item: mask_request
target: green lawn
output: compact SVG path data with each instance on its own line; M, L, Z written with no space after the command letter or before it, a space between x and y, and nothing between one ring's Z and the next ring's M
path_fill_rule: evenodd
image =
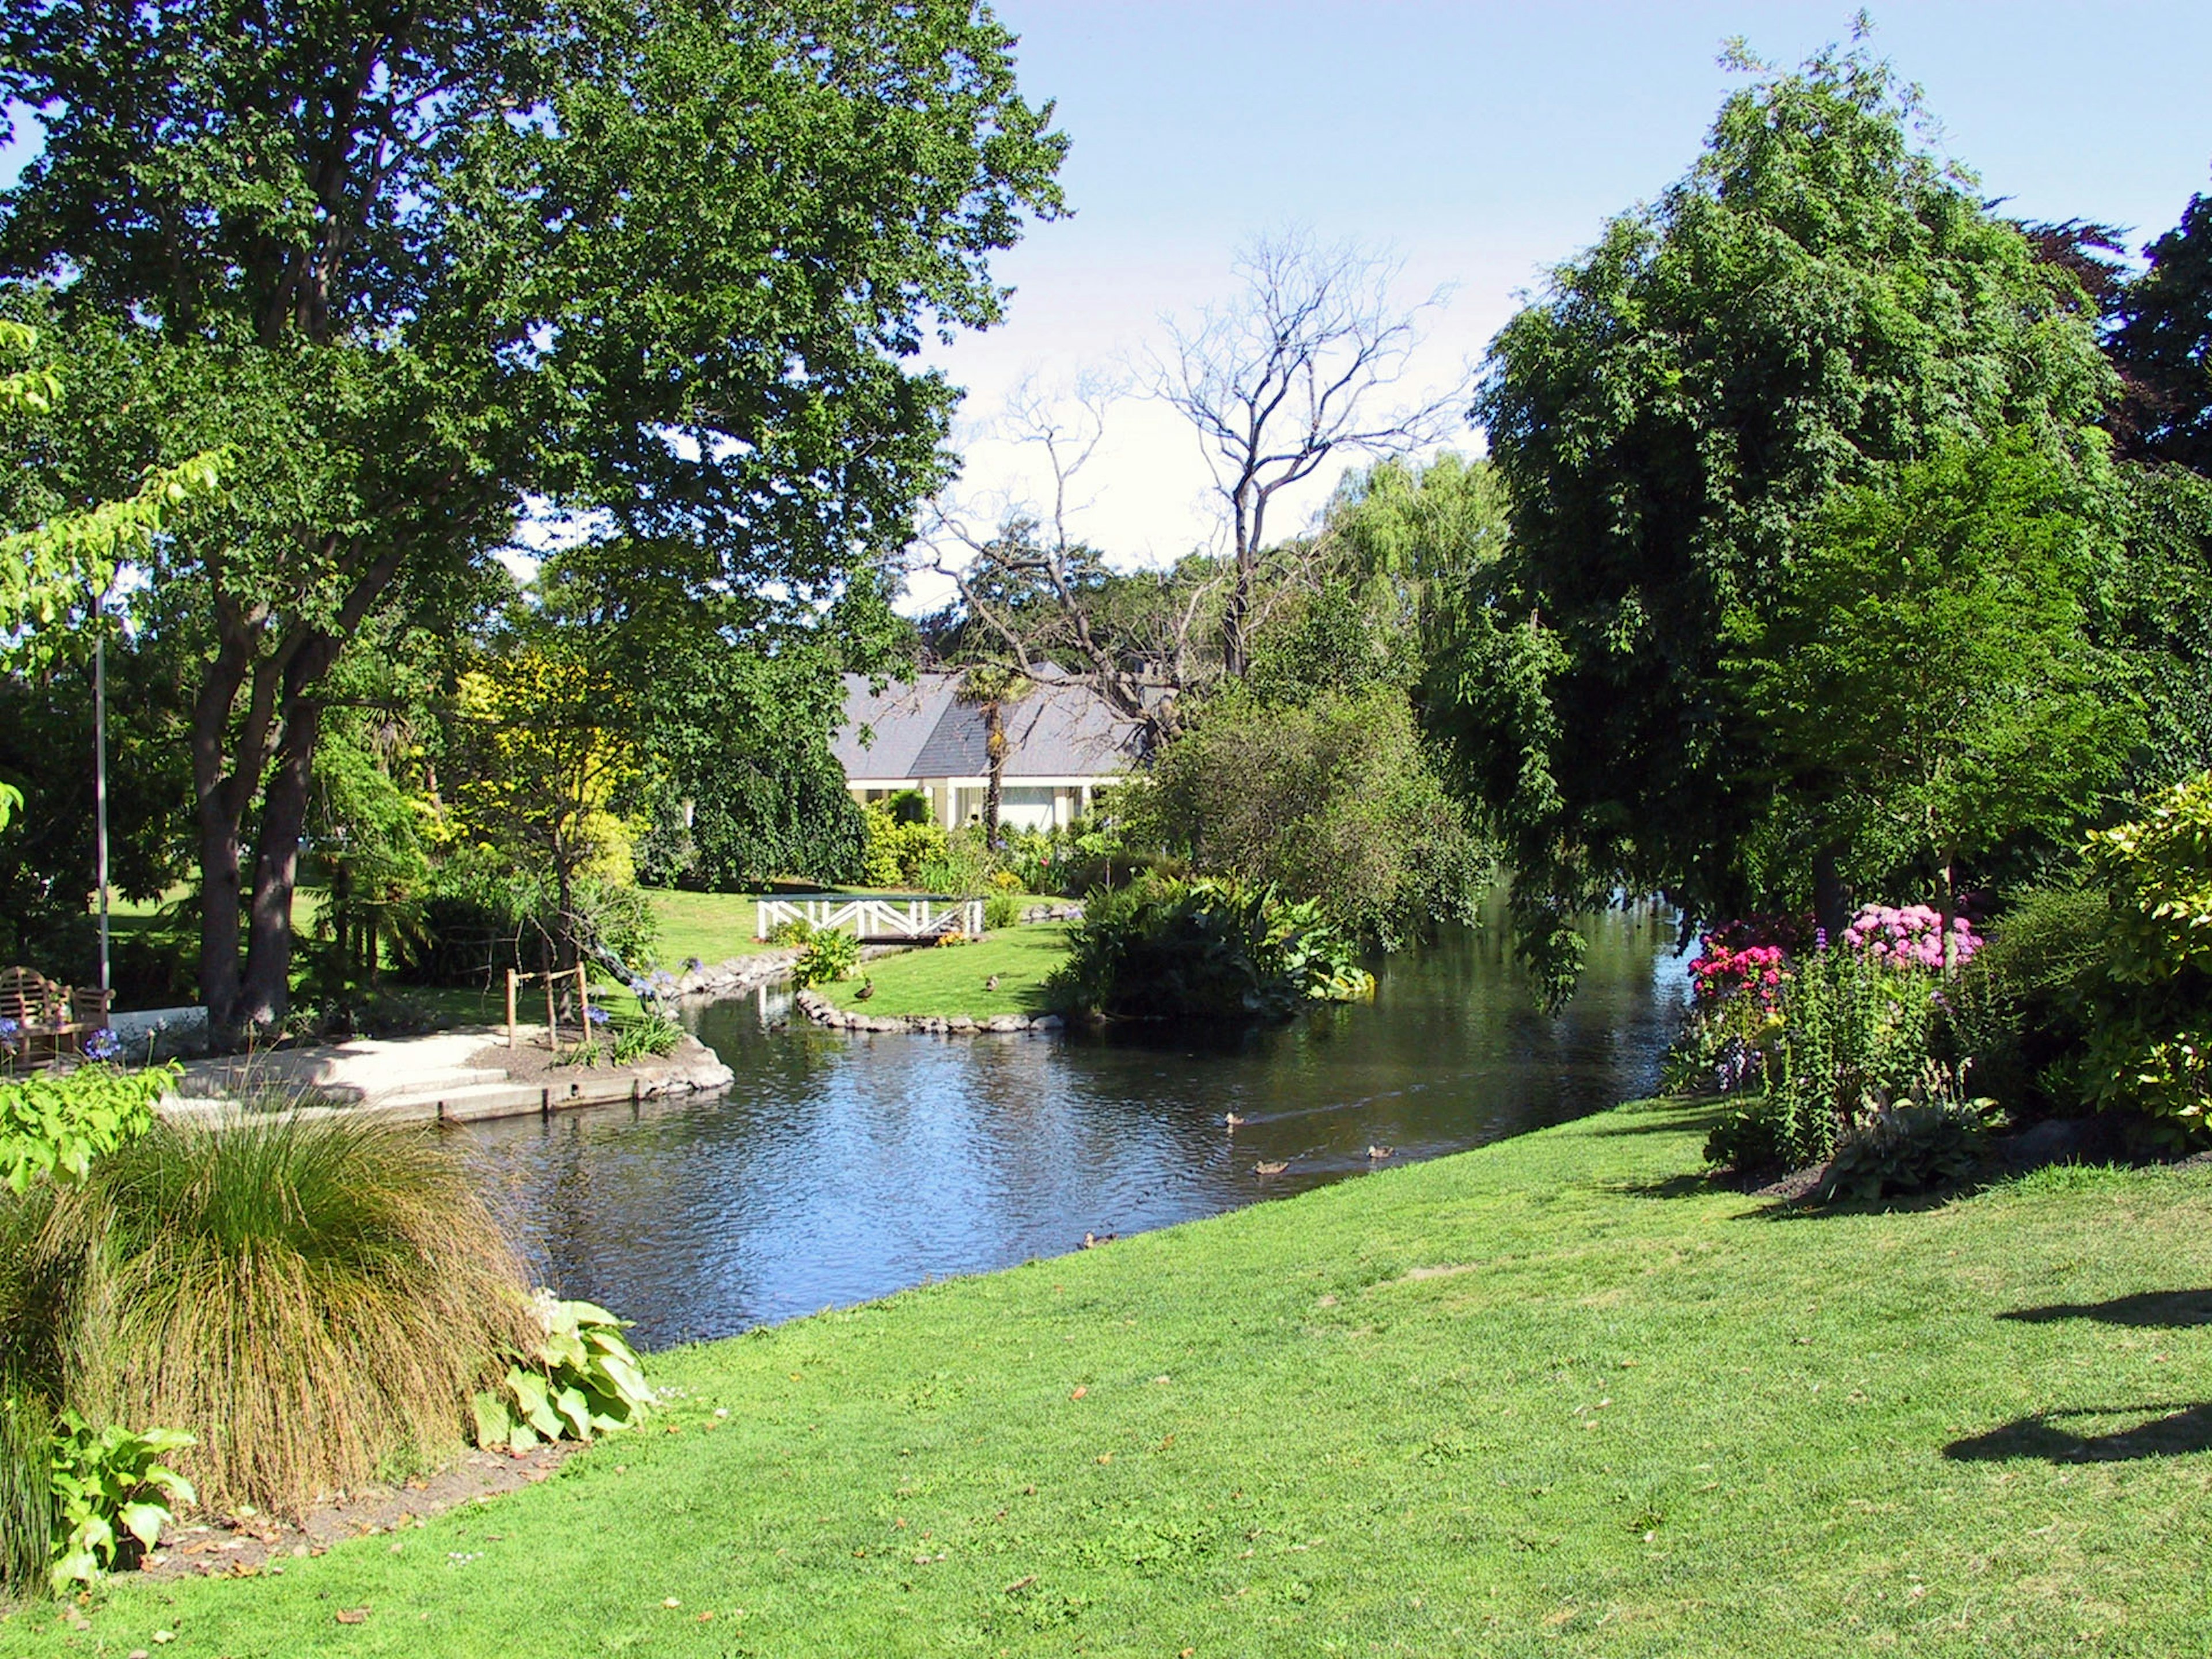
M122 1654L173 1631L170 1656L813 1656L1693 1655L2201 1653L2212 1645L2211 1170L2053 1173L1919 1212L1784 1218L1692 1179L1704 1127L1695 1109L1638 1104L1562 1128L1106 1247L657 1357L653 1377L673 1393L659 1426L591 1449L542 1487L246 1581L200 1580L153 1591L123 1579L77 1636L42 1612L0 1626L0 1650Z
M870 1014L926 1016L1032 1014L1048 1010L1042 982L1065 957L1066 923L1038 923L994 931L975 943L951 946L927 946L868 962L862 969L876 988L864 1006ZM862 981L857 978L818 988L835 1002L847 1008L864 1006L855 1000ZM999 981L995 988L985 988L994 975Z
M757 898L750 894L702 893L655 890L647 894L659 921L658 966L679 972L688 958L695 957L709 965L771 948L755 938Z

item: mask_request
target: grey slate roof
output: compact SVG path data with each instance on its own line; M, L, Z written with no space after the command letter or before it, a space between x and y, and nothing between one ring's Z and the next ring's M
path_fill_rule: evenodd
M960 701L957 673L927 672L908 685L893 684L875 694L864 676L845 676L845 720L832 741L832 750L848 778L914 778L980 777L988 771L985 720L981 708ZM1104 777L1127 772L1138 760L1139 728L1121 720L1088 687L1076 683L1042 682L1002 709L1008 742L1006 778Z

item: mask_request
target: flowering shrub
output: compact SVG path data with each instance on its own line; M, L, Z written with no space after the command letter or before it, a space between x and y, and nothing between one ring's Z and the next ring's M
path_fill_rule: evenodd
M1770 1006L1778 994L1784 976L1784 951L1778 945L1758 945L1731 950L1713 934L1704 935L1702 953L1692 962L1688 969L1696 999L1702 1004L1713 1003L1739 993L1747 993Z
M1863 907L1845 930L1844 943L1898 968L1939 970L1945 967L1942 922L1939 911L1924 904L1900 907L1871 904ZM1984 945L1965 916L1956 916L1952 924L1956 961L1963 966Z

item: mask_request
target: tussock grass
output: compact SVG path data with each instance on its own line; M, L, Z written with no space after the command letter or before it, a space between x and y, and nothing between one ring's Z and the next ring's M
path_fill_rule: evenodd
M278 1113L219 1129L167 1123L99 1164L85 1187L47 1194L33 1250L49 1287L60 1396L94 1420L186 1428L199 1443L179 1460L209 1506L296 1513L318 1496L456 1453L464 1447L466 1401L499 1350L526 1337L524 1267L456 1158L429 1133L370 1121Z
M42 1401L10 1388L4 1375L0 1375L0 1604L36 1599L46 1595L52 1532L52 1501L50 1480L52 1419Z

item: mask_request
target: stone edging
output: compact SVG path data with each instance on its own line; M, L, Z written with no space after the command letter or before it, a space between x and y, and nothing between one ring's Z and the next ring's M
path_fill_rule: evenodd
M872 1015L842 1008L811 988L795 993L793 1006L814 1023L836 1029L868 1032L944 1035L1010 1034L1058 1031L1066 1024L1061 1014L972 1016Z

